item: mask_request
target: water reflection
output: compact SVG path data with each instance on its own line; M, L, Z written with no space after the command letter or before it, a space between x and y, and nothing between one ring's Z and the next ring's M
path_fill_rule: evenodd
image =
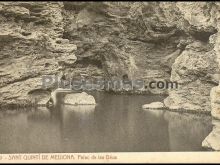
M95 93L94 95L98 104L95 106L79 106L61 105L55 109L48 110L44 107L30 110L29 112L9 111L0 112L0 153L34 152L113 152L168 151L198 151L202 150L201 145L202 140L208 135L211 130L211 121L210 117L181 114L156 110L142 110L141 105L155 101L161 101L163 97L154 96L128 95L115 95L103 93Z
M212 127L211 122L211 117L207 117L206 115L199 115L201 116L184 113L183 114L172 112L166 112L165 115L165 119L169 121L169 125L168 129L169 133L170 149L170 150L175 151L189 151L187 150L194 151L205 151L202 147L202 142L210 131L211 131Z

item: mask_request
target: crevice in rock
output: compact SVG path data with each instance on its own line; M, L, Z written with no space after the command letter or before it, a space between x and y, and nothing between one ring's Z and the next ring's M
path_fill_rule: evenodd
M89 66L87 65L92 65L96 66L100 69L102 69L103 68L102 63L101 61L96 59L92 59L88 57L83 57L85 58L81 58L77 60L74 64L75 67L79 67L82 68L80 67L85 68Z
M14 81L6 82L2 85L0 85L0 88L5 87L5 86L19 82L21 82L25 81L29 79L38 77L40 74L38 73L39 74L34 74L26 76L24 76L18 79L12 80Z
M209 41L209 37L214 34L217 33L217 29L212 30L214 31L191 31L190 34L191 34L194 39L195 37L195 40L199 40L206 43Z

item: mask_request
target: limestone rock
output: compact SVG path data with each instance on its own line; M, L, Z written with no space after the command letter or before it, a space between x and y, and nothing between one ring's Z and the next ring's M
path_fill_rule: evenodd
M165 108L164 104L161 102L151 102L153 103L143 105L142 108L145 109L161 109Z
M211 113L213 117L220 120L220 90L219 86L215 86L217 87L212 88L210 95L211 99L211 109L212 107Z
M182 14L183 12L184 17L189 23L191 25L195 26L198 30L202 31L203 30L207 30L207 31L214 28L215 24L216 24L214 14L213 16L215 10L212 10L213 7L212 4L204 2L178 2L176 5L179 9ZM194 9L196 8L197 10Z
M139 79L143 79L147 82L155 80L169 80L170 73L167 73L161 65L163 63L162 58L176 52L176 47L182 39L184 41L191 37L179 32L179 28L176 25L182 17L174 3L141 3L137 2L133 3L128 2L124 3L105 2L97 4L95 3L71 4L65 1L64 3L66 22L65 31L68 38L73 43L77 45L77 50L76 54L77 58L76 66L77 70L74 75L76 77L80 71L82 72L84 67L89 66L88 70L95 68L101 71L94 75L93 72L88 72L88 77L98 76L103 77L108 80L121 79L125 75L127 75L129 80ZM147 89L140 92L147 92L164 94L168 91L155 89L153 90ZM158 12L162 10L164 14Z
M205 139L202 143L202 145L203 147L208 149L211 150L220 151L220 121L218 120L214 120L213 123L214 127L213 125L213 129L212 131Z
M81 92L83 93L79 93L67 94L64 99L64 104L79 105L94 105L96 104L95 100L93 96L86 93L87 92Z
M69 40L60 38L55 39L57 40L51 40L50 43L49 50L50 48L51 52L56 53L62 53L62 56L58 57L57 60L58 63L62 63L62 62L66 64L74 64L76 62L77 58L75 55L75 50L76 52L77 48L75 44L71 44L70 45Z
M30 97L28 93L37 89L42 89L42 83L41 79L43 75L59 74L60 70L64 70L62 63L73 64L76 60L75 51L77 45L69 43L68 39L63 39L64 25L62 11L63 4L59 2L18 2L14 3L10 2L0 2L0 26L1 30L0 35L0 55L1 53L0 74L1 79L0 81L1 105L26 105L34 103L33 100L37 100L36 104L39 100L35 94ZM47 93L43 102L38 102L44 105L48 97ZM40 98L44 98L44 93L38 93ZM35 98L32 100L32 96Z
M173 109L193 109L197 111L200 109L210 111L210 100L209 93L211 88L218 85L218 80L217 75L219 70L218 62L220 37L217 31L219 31L219 3L193 2L180 2L176 3L170 2L121 2L117 3L113 2L76 2L0 2L0 57L1 61L0 66L0 82L1 102L5 104L12 102L17 103L21 100L28 101L27 93L36 89L34 84L26 84L34 82L36 78L51 74L58 75L63 71L68 78L80 78L83 73L87 79L93 79L105 78L106 80L121 79L126 75L129 80L140 79L144 79L146 87L149 82L154 80L177 81L180 85L179 90L155 89L151 90L148 88L138 91L138 93L147 92L158 94L168 94L170 95L165 101L166 106ZM19 88L10 89L18 84ZM5 90L9 90L8 94Z
M38 106L46 106L48 103L50 99L51 92L49 90L38 88L40 89L35 89L28 92L28 95L34 104Z
M214 86L216 87L213 87L210 93L211 101L211 112L213 119L214 117L213 124L213 129L212 131L206 138L202 143L203 147L213 150L219 151L220 149L220 140L219 142L220 136L220 121L219 123L220 115L220 93L219 86ZM219 32L220 28L219 24L220 12L219 8L220 6L218 2L216 5L214 17L216 21L216 27L218 31L218 33L217 33L211 37L210 36L210 40L214 45L214 51L216 52L217 56L217 61L219 65L217 66L220 66L220 51L219 46L220 40L220 36ZM219 76L217 79L218 79L219 82Z
M220 140L219 142L220 136L220 130L217 130L213 129L213 130L205 139L202 143L202 146L205 148L217 151L220 151Z
M187 46L185 50L181 54L181 55L176 58L174 64L172 65L171 80L178 83L178 89L173 89L169 91L169 97L164 100L165 105L171 109L185 109L197 111L203 110L207 111L211 111L210 100L210 92L211 88L215 86L216 82L213 82L213 79L211 75L217 74L219 71L218 64L216 61L217 57L215 51L212 50L212 46L208 44L204 44L197 41Z
M177 2L176 5L181 13L182 13L184 18L188 23L187 27L184 31L187 29L188 33L197 41L190 44L189 43L179 57L176 58L174 63L172 66L171 77L171 81L177 81L179 84L179 88L176 90L169 91L169 97L164 101L165 105L171 109L190 109L194 111L201 111L201 109L207 111L211 111L210 100L209 94L212 87L218 85L218 81L216 81L216 76L219 71L218 63L216 63L219 55L217 50L218 48L215 43L217 38L215 33L217 32L216 26L218 14L218 7L213 7L214 4L185 2ZM196 5L197 10L194 10Z

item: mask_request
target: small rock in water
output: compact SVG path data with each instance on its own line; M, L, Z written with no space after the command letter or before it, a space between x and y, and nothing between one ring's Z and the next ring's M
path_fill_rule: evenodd
M220 151L220 139L219 141L220 137L220 130L214 129L213 130L206 138L202 143L202 147L213 150L218 151Z
M81 93L77 93L67 94L64 99L64 104L79 105L95 105L96 103L96 102L93 96L86 93L87 92L83 92Z
M143 105L142 108L145 109L160 109L165 108L164 103L160 102L151 102L153 103Z
M49 101L49 98L45 97L44 97L38 101L37 104L39 106L46 106Z
M202 143L202 147L206 148L207 149L216 151L220 151L220 120L214 120L216 119L212 120L213 128L212 132L208 135Z

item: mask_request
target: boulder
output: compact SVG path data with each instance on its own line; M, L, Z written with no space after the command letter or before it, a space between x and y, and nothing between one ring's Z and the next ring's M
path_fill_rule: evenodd
M213 129L213 130L205 139L202 143L202 146L205 148L217 151L220 151L220 140L219 142L220 136L220 130L217 130Z
M29 106L35 103L38 105L44 105L50 97L50 93L43 92L42 85L42 75L56 75L60 73L60 69L63 64L75 64L76 58L74 51L77 49L75 44L69 43L68 39L63 38L64 27L62 11L63 3L58 2L56 3L34 2L19 2L15 3L7 2L6 3L0 2L0 30L1 28L0 37L0 45L1 49L0 52L1 56L0 71L0 91L1 95L0 102L0 106ZM42 89L40 93L40 90L36 91L36 89Z
M213 124L214 126L212 131L205 139L202 143L202 146L207 149L211 150L220 151L220 121L218 120L213 120Z
M96 102L93 96L86 93L87 92L84 92L80 93L73 93L67 94L64 98L64 104L79 105L95 105L96 103Z
M28 91L28 96L31 98L29 99L33 101L31 102L34 102L35 105L40 106L46 106L50 99L50 95L51 95L50 91L47 91L49 90L38 88L40 89L35 89L30 91L29 93Z
M164 101L165 106L169 108L169 109L173 109L180 110L180 109L189 110L196 112L210 112L211 110L210 90L216 85L216 80L212 77L215 77L219 71L218 64L216 60L217 57L215 51L211 50L210 44L205 44L199 41L196 41L191 44L187 45L184 51L176 58L174 63L172 66L171 78L170 81L178 83L178 89L173 89L169 90L169 96Z

